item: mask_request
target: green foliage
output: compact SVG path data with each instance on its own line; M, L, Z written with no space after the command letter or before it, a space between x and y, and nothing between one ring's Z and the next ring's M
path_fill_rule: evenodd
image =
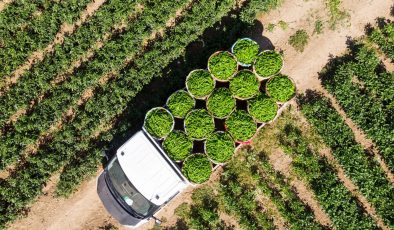
M213 118L206 110L202 109L196 109L188 113L186 117L184 122L185 126L185 130L188 136L194 139L205 139L208 135L214 131L215 127Z
M87 88L95 89L99 89L103 87L100 83L100 78L113 71L119 70L124 68L124 60L129 56L135 55L139 50L143 48L143 44L138 39L134 39L136 35L142 39L148 38L154 29L165 25L166 22L176 10L174 6L180 5L186 0L176 0L178 1L158 3L151 5L152 11L143 11L138 20L131 21L125 29L122 36L116 36L111 40L106 42L102 48L96 52L95 58L74 71L72 78L59 85L50 83L51 79L57 77L56 66L51 64L54 60L49 58L44 69L37 69L41 75L39 76L47 79L43 81L36 81L35 73L28 76L33 76L32 80L26 85L22 83L22 90L18 86L15 91L19 97L15 98L8 92L4 98L7 102L6 105L16 111L30 105L32 99L38 100L33 109L19 117L18 121L14 123L14 127L7 130L7 134L0 137L0 149L5 151L0 151L11 158L10 163L19 157L17 153L23 153L23 149L28 145L36 142L41 135L62 119L64 119L64 115L71 108L76 111L83 96ZM76 43L83 37L91 38L93 43L96 42L95 32L98 26L92 28L84 33L79 35L79 40L73 41ZM107 103L110 97L113 100L120 98L120 91L116 90L112 90L109 94L103 97L103 105ZM134 95L135 89L140 89L141 84L135 84L125 91ZM66 49L60 53L62 58L58 61L61 63L70 56L62 57L70 50ZM152 23L151 18L159 12L163 15ZM0 114L0 120L5 122L9 118ZM95 120L99 117L92 113L89 120ZM121 110L118 103L110 107L112 109L117 108ZM43 100L36 99L40 95L46 95ZM87 110L92 111L93 109L88 102ZM26 101L27 95L35 96ZM85 36L85 33L91 33L93 37ZM70 63L66 62L67 63L64 70L69 68ZM86 51L90 48L90 44L83 44L87 46ZM25 94L26 91L34 92L34 94ZM22 98L22 108L18 99ZM129 9L120 6L121 10ZM42 91L44 88L51 92ZM51 70L47 73L47 67ZM9 160L6 157L0 159ZM81 58L77 54L77 59ZM47 75L51 73L55 75ZM35 88L39 85L39 89ZM4 105L0 102L0 106ZM143 79L150 79L146 77Z
M329 25L330 29L335 30L338 24L339 23L340 23L344 20L350 17L350 16L345 10L341 10L340 8L341 4L341 0L328 0L326 1L326 5L328 8L330 17L329 21Z
M281 19L278 23L279 27L281 27L282 30L286 30L288 27L288 23L282 20Z
M269 10L277 8L281 3L283 1L279 0L251 0L247 2L246 7L245 5L241 11L240 18L243 22L250 24L251 25L252 25L259 13L268 12Z
M267 27L267 29L269 32L273 32L276 26L274 23L269 23Z
M277 171L270 165L268 157L265 152L256 153L252 151L248 151L242 154L246 160L245 164L246 168L249 172L251 177L256 179L257 189L267 196L272 202L280 213L288 223L290 225L289 229L325 229L315 220L315 216L309 207L303 203L287 182L284 175Z
M232 96L231 92L226 88L218 88L213 91L213 92L209 97L207 103L207 108L210 113L215 117L220 118L224 118L228 116L235 108L236 104L236 101Z
M203 98L209 95L213 90L215 86L215 83L208 70L195 70L191 72L190 73L186 80L186 85L188 90L190 94L197 98Z
M382 31L384 35L392 41L394 41L394 22L388 19L382 18L382 19L384 23L383 28L381 28Z
M341 116L331 105L328 99L314 92L309 92L308 94L299 98L301 109L303 113L319 134L327 145L332 149L332 153L343 167L346 174L359 189L359 190L375 207L377 212L388 226L393 227L394 221L391 214L391 210L394 210L394 188L385 175L379 164L375 159L371 159L361 145L356 142L353 132L346 124Z
M56 186L56 196L68 197L76 190L78 185L79 185L85 180L91 177L95 177L101 158L102 158L100 150L95 150L94 152L90 152L86 154L91 157L84 157L82 156L76 157L70 161L70 163L63 168L58 184Z
M148 133L157 138L161 138L165 137L172 131L174 124L174 119L170 112L165 109L161 107L157 107L152 109L147 113L145 118L144 127L148 132Z
M27 109L30 105L31 101L44 94L49 90L56 88L56 84L52 84L51 81L68 71L71 65L82 58L98 39L103 39L104 34L110 31L116 23L127 19L129 15L122 10L134 12L134 8L136 4L134 0L128 0L126 1L109 1L102 5L98 10L83 26L79 27L69 36L65 36L63 44L59 44L54 46L55 51L45 55L43 60L34 64L30 70L24 72L15 84L7 92L4 96L0 97L0 109L3 113L0 113L0 127L2 129L11 116L21 109ZM40 121L34 124L44 124L45 122ZM81 71L81 69L77 69L76 72ZM46 125L43 129L47 129Z
M194 108L195 104L195 100L187 92L183 90L179 90L171 95L168 99L166 104L169 110L170 110L174 117L180 118L184 118L189 111Z
M227 226L224 222L220 220L218 209L219 207L217 200L217 198L214 194L214 192L211 188L206 186L207 187L202 187L194 191L192 197L193 202L190 208L190 220L189 222L192 229L204 230L206 229L219 230L232 229Z
M230 135L228 133L224 132L215 132L207 138L207 140L205 144L206 146L206 153L210 159L211 159L215 162L219 163L223 163L230 159L233 154L234 154L235 148L234 142Z
M184 132L180 131L173 131L166 137L163 143L163 147L165 151L172 160L177 161L181 161L185 159L192 151L193 147L193 142Z
M394 74L381 70L380 65L380 60L375 52L370 48L362 44L357 44L352 48L352 52L343 59L339 58L331 63L324 71L320 73L323 85L330 93L334 95L341 106L358 127L362 129L368 137L374 141L389 169L394 172L394 158L393 154L394 148L394 131L392 127L394 127Z
M323 32L324 26L322 20L319 19L315 21L314 26L314 32L312 33L321 34Z
M97 149L108 148L113 134L122 132L124 125L103 133L96 137L98 129L103 125L109 125L121 115L140 90L155 76L161 76L164 67L183 54L186 46L191 42L196 40L203 33L205 29L217 22L233 8L235 2L229 1L202 0L192 6L177 22L176 27L172 27L165 31L160 39L155 41L144 54L135 58L133 68L127 68L119 73L119 77L107 83L104 87L100 87L86 104L76 108L74 120L70 123L64 123L59 131L52 134L51 142L46 142L35 153L27 158L24 164L24 170L17 171L13 175L2 181L0 185L0 201L1 205L0 212L0 225L2 226L18 217L28 204L34 201L42 192L42 188L55 172L69 162L70 158L80 155L86 152L92 152ZM174 12L187 1L162 1L155 5L151 5L142 12L153 13L157 16L149 16L150 26L163 16L168 21L169 13L161 11L170 9ZM139 20L135 20L133 28L140 30L144 24L140 23L148 17L141 15ZM142 29L144 33L150 34L151 31ZM134 38L145 39L142 37L134 34ZM122 123L129 124L129 120ZM139 39L126 39L132 41ZM97 145L98 140L101 144Z
M219 52L214 54L209 58L208 63L208 68L212 75L219 80L226 81L230 80L236 72L237 70L237 62L233 55L226 51L222 51L224 52Z
M254 63L254 61L259 51L259 45L253 40L245 38L241 39L238 39L234 45L232 51L236 57L238 62L242 64L242 65L246 65L248 66Z
M174 211L175 215L184 219L188 218L188 216L190 211L190 207L188 203L183 203L177 207Z
M220 180L220 198L226 212L236 216L241 227L248 230L255 230L266 229L268 230L275 229L272 218L269 214L266 213L259 202L256 202L256 187L253 185L247 184L244 177L240 178L241 173L245 176L245 167L244 162L236 161L232 161L230 164L225 166L224 171L221 175Z
M255 133L257 129L257 128L256 124L251 116L246 112L242 110L236 110L231 114L229 118L226 119L225 123L227 131L231 134L235 141L246 141L252 138L252 137Z
M382 27L384 28L373 28L372 31L368 37L372 42L376 43L383 52L392 60L394 60L394 24L393 22L389 22L383 21L387 24Z
M297 30L294 34L290 36L288 42L295 50L299 52L303 52L306 45L308 44L309 40L309 36L305 30L303 29L299 30Z
M259 95L259 96L255 98L248 101L248 111L253 118L257 121L260 122L267 122L273 120L277 114L278 106L275 101L275 100L264 95Z
M254 65L254 69L257 74L262 77L269 77L279 73L283 65L283 61L282 56L278 52L272 51L265 51L261 53L260 53L256 60L255 64Z
M93 83L95 78L90 78L94 71L85 69L88 63L80 66L82 73L74 76L82 82L74 80L71 85L67 82L67 87L56 90L49 88L50 92L44 94L50 98L51 102L56 102L52 108L50 103L45 105L49 110L48 114L37 115L37 117L45 118L45 125L55 123L64 111L69 108L69 99L77 101L84 90L91 86L94 90L94 96L85 104L73 106L75 117L72 121L63 123L59 131L52 134L51 139L45 142L42 147L33 155L28 157L23 165L25 170L17 172L2 182L1 187L0 201L2 205L0 209L0 220L2 224L16 218L19 213L41 193L43 185L48 181L52 174L66 164L71 164L77 172L78 168L69 160L74 158L93 159L97 157L93 154L86 154L107 146L113 135L120 130L110 130L104 134L96 135L102 125L108 126L119 117L122 112L126 110L126 106L154 76L160 76L163 68L176 58L183 54L186 45L195 40L201 35L205 28L210 27L229 11L234 6L232 1L201 1L192 5L192 10L188 11L185 17L180 17L175 28L167 28L162 38L151 43L148 50L141 50L136 46L124 43L119 40L109 43L108 47L114 48L118 46L129 47L133 52L128 50L108 52L95 56L91 61L98 57L102 58L107 55L111 58L104 61L94 63L99 75L119 70L119 76L103 85ZM128 23L133 30L134 37L124 39L134 44L141 43L150 35L151 31L157 29L156 25L168 20L167 6L161 4L169 2L162 2L156 6L152 3L145 5L144 12L133 22ZM125 60L121 58L111 61L116 58L113 53L130 56L134 58L131 68L114 68L109 70L101 67L115 66ZM170 9L176 10L182 2L176 1L171 1ZM75 40L75 44L81 44L83 48L91 46ZM120 38L129 33L129 26L122 35L114 37ZM43 124L39 122L35 123L33 121L28 125ZM149 20L150 28L144 28ZM56 116L56 119L50 121L50 116ZM31 140L35 141L36 136L34 133ZM19 142L25 147L27 142ZM71 172L71 168L67 168L65 172ZM85 34L94 36L98 34L94 33ZM46 84L38 83L40 87ZM19 143L16 138L14 143ZM107 19L115 19L111 16ZM60 94L63 90L66 94ZM73 50L73 54L78 53ZM59 102L55 101L56 97Z
M255 96L259 93L260 83L254 73L248 70L241 70L236 74L234 78L230 80L230 84L229 88L234 97L241 99L248 99Z
M279 75L269 80L266 86L266 88L267 94L277 101L280 102L285 102L289 100L295 95L295 90L296 92L295 86L292 82L287 76L283 75Z
M376 229L376 224L359 203L356 199L343 184L339 178L336 171L328 162L326 158L320 157L318 153L313 150L310 145L311 141L303 134L299 128L291 124L287 123L281 129L279 136L280 143L285 152L292 155L294 171L306 181L324 210L329 216L334 227L338 229Z
M177 207L175 212L186 224L185 228L188 227L188 229L206 230L229 230L233 229L232 227L227 225L224 221L220 219L219 212L219 205L217 200L217 196L211 188L207 186L203 186L198 188L193 191L191 204L184 203Z
M92 1L86 0L75 1L70 0L66 1L55 2L41 1L28 1L12 3L4 9L1 14L0 19L2 25L0 29L1 46L0 53L0 79L7 75L10 75L18 66L22 65L33 52L38 50L42 50L53 41L61 26L65 22L71 24L79 18L81 12L85 9L87 4ZM40 16L35 18L31 15L39 10L43 10Z
M212 168L211 162L209 160L205 155L201 154L194 154L185 159L182 168L182 173L192 182L200 184L201 183L206 182L209 178L211 174Z

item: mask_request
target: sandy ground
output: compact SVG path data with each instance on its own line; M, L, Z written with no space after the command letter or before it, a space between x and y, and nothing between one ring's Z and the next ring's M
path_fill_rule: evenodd
M10 4L13 0L2 0L4 1L0 1L0 11L2 11L6 6L6 5Z
M96 192L96 180L95 178L84 183L79 190L73 196L68 199L60 198L53 198L53 192L55 183L50 183L52 186L45 188L47 194L40 197L38 201L33 205L27 218L24 218L14 223L9 229L86 229L86 226L90 223L99 223L104 225L108 222L113 221L110 215L106 213L103 205L102 205Z
M283 30L278 27L272 32L263 31L263 35L268 38L277 48L283 49L285 56L285 66L282 73L289 75L295 80L298 90L301 92L307 89L322 89L317 74L326 63L331 55L339 55L345 51L347 38L361 36L364 32L364 26L368 23L374 23L374 19L380 16L390 17L390 8L394 3L390 0L344 0L343 6L350 13L350 24L333 31L325 29L323 34L311 36L310 40L303 53L298 53L287 43L288 37L298 29L305 29L312 35L314 21L318 15L324 20L326 18L323 0L312 0L308 1L298 0L285 0L281 8L261 17L260 21L265 25L283 20L289 24L289 29ZM117 225L115 220L110 217L102 205L96 193L95 178L84 183L80 190L68 199L53 198L50 187L48 194L41 197L32 206L28 216L12 224L8 229L99 229L110 223ZM174 208L182 202L190 200L191 190L188 190L169 204L158 216L163 217L169 222L174 221L173 212ZM149 225L143 227L140 229L150 229L153 225L152 220ZM261 37L261 33L254 36Z

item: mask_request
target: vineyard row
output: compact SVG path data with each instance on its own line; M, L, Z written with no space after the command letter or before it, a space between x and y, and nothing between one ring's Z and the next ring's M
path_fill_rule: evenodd
M0 222L4 224L16 218L26 206L41 194L41 189L53 173L57 171L77 153L86 152L94 152L95 144L91 142L88 127L97 127L101 120L112 119L123 111L128 102L140 91L143 85L147 83L172 61L184 52L185 46L202 34L205 29L211 26L229 12L236 3L233 1L205 1L197 2L179 21L177 25L164 33L162 38L153 44L149 52L135 62L133 68L121 73L117 81L109 82L102 91L104 95L95 94L94 98L84 108L77 112L76 118L80 121L64 124L61 131L55 134L52 141L38 150L36 154L27 158L23 169L16 172L1 183L0 200L3 205L0 208ZM102 110L99 114L91 113L94 110ZM100 103L102 99L107 100L104 104ZM121 90L124 86L128 90ZM80 116L85 114L90 116ZM108 94L107 90L111 90Z
M66 0L61 2L41 1L22 1L25 3L20 3L19 1L15 1L8 6L1 14L0 18L10 23L0 23L3 25L0 29L1 48L0 51L0 79L10 74L30 56L34 51L43 49L54 39L61 26L64 22L71 24L78 18L80 14L86 7L90 0ZM34 16L40 9L42 12ZM19 19L15 20L19 15L23 16Z
M356 142L353 132L345 123L340 114L335 110L327 99L315 92L309 91L306 95L302 96L299 100L301 106L301 110L308 120L313 126L324 141L327 146L331 148L332 153L342 166L346 174L353 183L358 187L360 192L373 204L377 212L382 218L385 223L388 227L394 227L394 219L392 213L394 209L394 188L387 178L377 161L372 157L368 153L361 145Z
M72 78L57 87L53 88L44 99L34 107L30 113L22 115L14 125L14 129L9 130L6 134L1 137L0 149L3 154L2 159L2 167L14 161L19 157L14 153L22 153L24 148L28 145L35 143L38 138L53 125L57 122L62 119L63 114L70 108L76 108L87 87L93 88L99 86L102 77L125 67L125 59L131 56L135 56L139 51L143 49L143 41L149 38L150 34L156 29L163 27L179 7L186 3L188 0L177 0L153 4L148 8L143 11L137 19L129 23L127 28L123 34L107 42L97 53L95 58L85 65L75 71Z

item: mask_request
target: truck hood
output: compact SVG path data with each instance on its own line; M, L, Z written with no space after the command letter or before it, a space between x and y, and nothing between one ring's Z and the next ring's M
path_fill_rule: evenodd
M186 187L189 183L184 178L176 167L169 159L156 143L151 139L142 131L140 131L131 138L117 150L117 157L122 169L130 181L142 195L156 205L161 205Z

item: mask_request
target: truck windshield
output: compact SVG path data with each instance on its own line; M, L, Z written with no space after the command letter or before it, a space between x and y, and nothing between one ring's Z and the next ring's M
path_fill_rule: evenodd
M117 158L116 158L110 162L107 168L109 177L115 190L124 201L132 210L138 214L143 216L147 216L149 212L155 205L148 200L141 194L138 191L128 179L124 173L121 167Z

